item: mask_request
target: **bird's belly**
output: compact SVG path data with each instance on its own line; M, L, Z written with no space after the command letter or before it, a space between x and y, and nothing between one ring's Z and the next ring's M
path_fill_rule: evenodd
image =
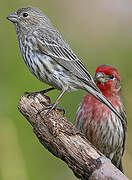
M39 54L35 55L30 53L27 58L25 55L24 60L27 66L31 73L35 75L39 80L45 83L50 85L55 88L60 90L64 89L67 91L75 91L80 86L80 82L78 82L76 77L71 75L71 73L67 70L61 66L55 61L50 57L44 54Z
M103 107L94 109L93 105L92 107L91 105L91 109L86 109L87 113L85 114L87 114L86 119L84 115L82 118L83 119L79 119L78 126L79 129L82 130L82 131L90 142L94 144L94 146L98 149L104 154L111 159L113 158L113 157L119 148L123 146L124 134L123 127L121 122L117 116L113 113L106 107L102 104ZM100 111L101 108L102 110L104 106L105 110Z
M113 114L112 120L109 119L110 117L107 118L107 121L102 121L94 122L97 124L90 124L89 127L89 139L91 139L93 144L104 154L111 159L112 159L118 149L123 146L124 133L123 130L122 124L119 120L115 114ZM90 125L91 127L92 131L92 135L90 132ZM113 120L113 124L112 122Z

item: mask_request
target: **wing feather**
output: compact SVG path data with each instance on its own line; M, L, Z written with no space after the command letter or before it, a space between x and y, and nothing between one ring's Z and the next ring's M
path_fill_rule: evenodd
M127 125L127 121L125 109L123 103L122 104L122 110L121 108L120 113L122 117L124 120L125 121L121 121L122 123L124 133L123 146L123 150L122 154L123 156L126 142Z
M99 100L106 104L123 122L124 120L112 105L102 94L98 87L96 85L93 79L90 74L79 59L77 57L58 31L54 28L47 29L45 28L39 28L34 31L32 35L36 38L37 44L41 52L49 56L60 65L65 69L71 73L71 75L75 76L87 85L88 85L89 91L92 95L93 95Z
M93 80L93 79L90 74L79 59L77 57L71 50L59 45L55 44L56 43L51 43L51 39L50 41L50 45L49 42L39 40L38 38L37 40L39 49L44 53L51 57L59 64L69 71L74 75L80 79L86 84L87 84L94 89L99 92L101 91L96 87L96 86Z

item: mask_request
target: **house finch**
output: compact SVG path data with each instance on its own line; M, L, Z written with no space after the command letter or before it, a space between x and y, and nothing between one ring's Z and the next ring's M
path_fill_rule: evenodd
M54 104L52 106L51 110L56 107L64 93L67 91L73 91L77 89L83 89L90 93L94 96L99 100L107 105L119 118L123 120L120 114L104 96L95 84L91 76L80 60L77 57L58 31L54 28L49 19L45 16L43 12L36 8L32 7L24 7L19 9L14 13L7 17L10 21L14 23L17 35L22 56L29 70L41 81L50 85L54 88L61 90L61 93Z
M96 73L94 79L96 84L101 91L104 95L113 105L120 113L125 121L122 121L111 111L106 106L89 94L86 95L83 99L78 109L76 117L76 127L82 131L90 142L99 150L106 156L111 159L114 165L118 167L121 171L123 171L122 166L122 162L121 162L124 150L125 145L126 133L126 117L123 104L120 96L121 92L121 81L120 76L116 68L109 65L101 65L96 69Z

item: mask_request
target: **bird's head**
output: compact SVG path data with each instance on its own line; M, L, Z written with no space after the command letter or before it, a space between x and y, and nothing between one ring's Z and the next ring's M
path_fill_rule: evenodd
M34 28L35 27L41 26L41 25L45 24L45 26L50 24L51 26L51 22L50 21L44 14L40 9L33 7L23 7L19 9L15 12L9 15L7 18L9 20L15 24L15 28L16 27L19 29L30 30Z
M95 82L98 87L102 92L106 97L109 94L119 94L121 90L121 79L119 74L116 68L112 66L108 65L101 65L96 69L96 73L94 79Z

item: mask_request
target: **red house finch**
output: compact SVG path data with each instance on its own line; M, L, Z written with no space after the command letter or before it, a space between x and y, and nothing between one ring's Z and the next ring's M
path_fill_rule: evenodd
M111 111L106 106L89 94L86 95L83 99L83 100L78 109L76 117L76 127L82 131L90 142L99 150L106 156L111 159L114 165L118 167L121 171L123 171L122 166L122 162L121 162L124 150L126 135L126 118L123 104L120 96L121 92L121 81L120 76L116 68L113 67L109 65L101 65L96 69L96 73L94 79L98 87L104 95L113 105L120 113L125 121L122 121Z
M104 96L101 92L96 86L91 76L80 60L77 57L58 31L54 28L49 19L45 16L43 12L36 8L32 7L24 7L19 9L14 13L7 17L10 21L14 23L16 31L18 37L19 45L23 59L24 59L25 63L31 72L41 81L50 85L56 89L61 90L61 93L53 105L51 109L53 109L59 102L59 101L65 92L68 91L68 92L73 91L77 89L83 89L90 93L94 96L99 100L107 105L119 118L123 120L120 114Z

